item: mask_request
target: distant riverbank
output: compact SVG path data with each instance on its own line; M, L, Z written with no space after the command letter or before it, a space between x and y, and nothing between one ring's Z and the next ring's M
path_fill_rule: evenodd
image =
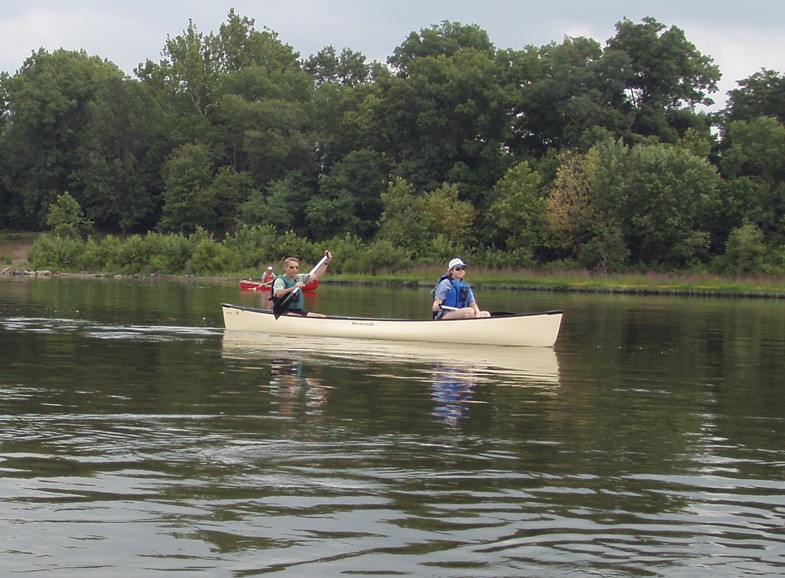
M785 277L750 276L734 278L684 272L662 273L595 273L584 271L495 270L471 265L466 280L478 289L485 287L501 289L535 291L558 291L604 293L729 297L773 298L778 299L785 298ZM146 278L152 280L173 280L235 283L249 273L235 273L206 277L183 275L138 274L126 275L111 272L63 273L52 271L32 271L27 268L27 256L37 233L5 233L0 240L0 255L5 255L5 262L0 262L0 271L4 275L55 275L106 278ZM322 279L323 283L371 284L432 287L444 272L441 267L421 265L399 272L376 274L339 274L327 273Z
M593 274L583 271L539 272L535 271L493 271L477 267L468 280L476 289L488 288L525 291L541 291L652 295L664 295L731 298L756 298L779 299L785 298L785 279L768 277L727 278L705 274L653 273L629 274ZM336 284L381 285L419 287L433 287L441 272L437 267L420 267L414 270L397 274L364 275L360 274L342 275L325 275L322 279L323 285ZM69 273L26 270L22 264L0 268L2 275L52 276L95 278L138 279L212 283L238 283L242 275L232 275L203 277L190 275L135 274L131 275L86 272L80 273Z
M473 287L536 291L565 291L574 292L698 296L772 298L785 298L785 279L769 277L728 278L706 274L671 273L611 274L595 274L585 271L540 272L536 271L494 271L477 268L467 280ZM325 282L397 284L421 286L433 285L442 271L434 270L428 274L413 276L409 273L398 276L375 276L347 275L324 278ZM433 283L422 279L434 279Z

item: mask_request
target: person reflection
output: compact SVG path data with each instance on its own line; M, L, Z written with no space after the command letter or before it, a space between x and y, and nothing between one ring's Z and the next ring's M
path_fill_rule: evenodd
M322 413L328 397L328 390L319 379L305 376L302 361L285 358L273 358L271 362L271 372L269 386L270 392L274 399L273 403L278 405L278 414L286 416L293 416L299 413L314 415Z
M434 371L432 381L432 398L435 403L432 413L434 421L441 424L455 426L463 419L468 418L469 406L473 397L476 381L471 371L452 367L439 367Z

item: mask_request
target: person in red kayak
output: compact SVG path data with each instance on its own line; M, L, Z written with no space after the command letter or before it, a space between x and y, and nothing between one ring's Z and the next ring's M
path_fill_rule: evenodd
M270 287L276 277L271 266L268 266L261 279L263 287Z

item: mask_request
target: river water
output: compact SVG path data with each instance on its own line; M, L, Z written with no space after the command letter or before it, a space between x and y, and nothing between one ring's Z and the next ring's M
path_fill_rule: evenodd
M261 296L241 293L233 282L0 278L0 575L99 577L134 576L342 576L490 577L511 576L778 576L785 572L785 301L615 296L483 290L477 293L484 308L519 312L564 309L562 331L554 349L466 348L264 338L256 341L223 333L220 303L258 304ZM307 306L324 312L411 318L429 315L429 290L337 286L325 282Z

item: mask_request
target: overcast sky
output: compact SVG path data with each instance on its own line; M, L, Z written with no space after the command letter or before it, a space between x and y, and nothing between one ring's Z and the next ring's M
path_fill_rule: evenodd
M384 61L411 31L417 31L447 21L478 25L487 32L492 43L499 49L538 46L570 36L589 36L602 44L615 34L615 24L625 17L636 22L649 15L664 24L681 28L700 52L713 58L723 74L719 93L713 97L720 104L728 90L736 87L736 80L746 78L763 68L785 72L785 0L558 0L542 1L520 0L161 0L0 0L0 70L14 74L32 52L42 47L50 52L59 48L82 50L113 62L131 76L136 65L148 59L158 61L167 36L179 36L192 20L201 33L217 32L232 6L240 16L253 17L257 29L267 28L278 33L279 39L306 57L329 45L359 51L370 60Z

